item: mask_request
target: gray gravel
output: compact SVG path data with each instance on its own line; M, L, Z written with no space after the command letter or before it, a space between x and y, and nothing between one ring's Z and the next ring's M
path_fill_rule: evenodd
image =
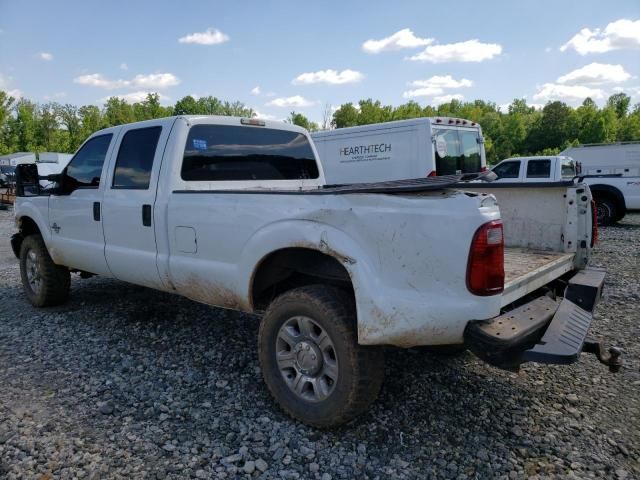
M608 288L595 320L592 335L624 348L626 365L621 373L613 376L591 356L583 356L581 363L566 367L527 365L519 376L486 366L470 354L449 359L414 350L388 350L385 385L371 411L339 431L318 431L293 422L276 409L262 381L256 354L257 318L201 305L178 297L101 278L82 280L74 276L70 303L62 307L39 310L30 307L21 291L17 261L11 255L7 240L13 229L12 213L0 210L0 478L160 478L302 478L326 480L360 478L640 478L640 349L637 342L639 331L640 214L628 215L620 226L604 228L593 262L609 268Z

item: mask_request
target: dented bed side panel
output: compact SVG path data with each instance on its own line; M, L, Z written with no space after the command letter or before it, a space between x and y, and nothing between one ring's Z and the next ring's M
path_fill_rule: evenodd
M499 213L490 197L470 197L461 193L449 191L418 195L393 195L365 194L336 196L257 194L171 194L168 206L169 251L169 273L171 281L178 292L197 301L252 312L251 285L255 269L268 254L281 249L297 247L316 250L337 259L349 273L355 291L358 319L358 339L361 344L391 344L402 346L455 343L461 342L466 324L470 319L489 318L499 313L500 298L471 296L466 287L466 270L469 246L475 230L484 222L499 218Z

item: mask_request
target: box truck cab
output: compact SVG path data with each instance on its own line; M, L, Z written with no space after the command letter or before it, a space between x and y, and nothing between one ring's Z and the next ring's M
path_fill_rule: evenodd
M338 184L388 181L461 173L474 173L485 170L486 160L483 137L480 125L468 120L444 117L426 117L353 127L313 133L312 137L323 164L327 184Z

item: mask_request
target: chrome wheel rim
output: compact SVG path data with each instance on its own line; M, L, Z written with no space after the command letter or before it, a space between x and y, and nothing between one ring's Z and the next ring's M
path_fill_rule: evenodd
M25 267L27 279L29 286L34 294L38 294L41 288L42 281L39 257L34 250L31 249L26 252L26 258Z
M318 402L327 398L334 390L338 380L338 362L335 348L332 340L326 331L316 322L309 317L297 316L289 319L281 326L276 341L276 358L278 367L285 382L292 392L298 397L307 401Z

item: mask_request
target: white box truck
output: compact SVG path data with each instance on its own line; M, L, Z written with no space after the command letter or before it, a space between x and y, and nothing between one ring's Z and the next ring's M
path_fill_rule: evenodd
M458 118L438 117L426 117L317 132L311 135L323 164L327 184L338 184L372 182L417 178L429 176L462 173L474 173L486 170L486 160L481 126L475 122Z
M568 148L559 154L571 157L581 165L581 175L585 175L585 181L590 187L598 208L598 220L603 224L615 223L623 218L628 210L635 210L640 209L640 142L622 142L614 144L587 144Z

